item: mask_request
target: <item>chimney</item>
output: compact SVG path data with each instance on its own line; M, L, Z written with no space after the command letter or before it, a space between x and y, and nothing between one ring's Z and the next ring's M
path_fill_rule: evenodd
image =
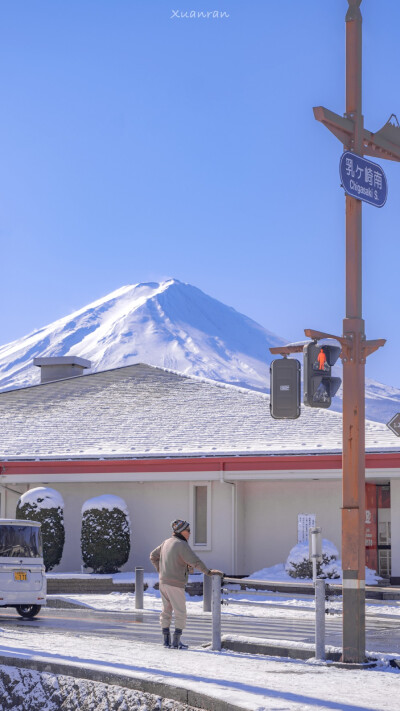
M83 374L83 370L91 367L91 361L75 356L65 356L61 357L35 357L32 364L41 368L41 383L44 383L78 376Z

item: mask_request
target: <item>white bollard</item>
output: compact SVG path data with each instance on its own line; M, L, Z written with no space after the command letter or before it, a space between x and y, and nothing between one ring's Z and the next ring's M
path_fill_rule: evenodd
M315 527L310 529L309 534L309 538L310 556L312 561L313 581L315 583L317 576L317 562L320 562L322 559L322 531L320 527Z
M325 591L325 579L317 579L315 583L315 658L318 660L325 660Z
M212 578L212 650L217 651L221 651L221 577L218 575L213 575Z
M212 576L204 574L203 577L203 612L211 612L212 608Z
M143 609L143 601L144 583L143 579L144 571L143 567L135 567L135 609Z

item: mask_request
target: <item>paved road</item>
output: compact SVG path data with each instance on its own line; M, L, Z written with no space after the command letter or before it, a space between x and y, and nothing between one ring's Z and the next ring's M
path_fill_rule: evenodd
M157 612L150 611L129 613L108 612L87 610L43 609L38 617L33 620L22 620L12 608L0 609L0 626L11 628L16 626L25 628L28 635L30 628L41 631L44 635L62 631L68 635L75 635L77 631L88 635L140 640L146 642L160 642L161 638ZM256 618L222 614L222 633L314 643L314 622L312 618L307 619L294 617L276 618L261 617ZM400 620L381 617L367 619L366 647L368 651L400 653ZM211 616L193 615L188 617L188 626L185 632L185 640L192 646L196 647L211 641ZM326 643L341 647L341 616L326 617Z

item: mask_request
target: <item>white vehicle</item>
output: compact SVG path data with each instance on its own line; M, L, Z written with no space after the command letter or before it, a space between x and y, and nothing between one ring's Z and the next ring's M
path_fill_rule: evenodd
M42 540L39 522L11 519L0 519L0 607L15 607L18 613L25 618L32 618L38 614L42 605L46 605L47 584L43 559Z

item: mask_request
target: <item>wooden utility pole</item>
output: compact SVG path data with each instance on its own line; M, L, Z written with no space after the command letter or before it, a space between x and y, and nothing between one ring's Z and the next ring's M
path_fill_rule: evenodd
M343 574L343 662L361 663L365 662L365 367L366 357L386 341L366 341L364 322L362 315L362 201L347 194L345 198L346 202L346 313L343 323L343 335L338 339L342 346L343 374L343 461L342 552ZM361 0L348 0L349 7L346 16L346 114L342 117L322 107L314 108L315 118L323 123L344 145L344 150L361 157L365 155L400 161L400 128L389 121L379 132L372 133L364 129L362 110L362 18L360 8ZM306 331L312 337L318 332Z

